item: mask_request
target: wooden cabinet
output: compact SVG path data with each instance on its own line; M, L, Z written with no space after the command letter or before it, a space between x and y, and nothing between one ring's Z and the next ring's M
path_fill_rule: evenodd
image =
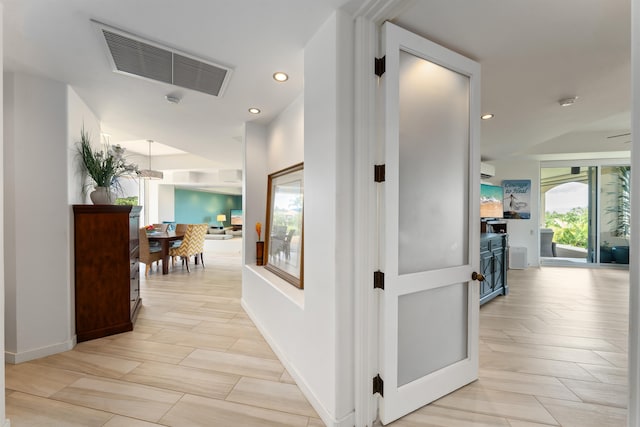
M500 234L487 233L481 235L480 258L480 271L483 275L484 279L480 284L480 304L483 304L499 295L505 295L508 293L507 276L507 234Z
M75 299L76 340L80 342L131 330L141 302L139 295L139 239L138 235L140 206L88 205L74 205Z

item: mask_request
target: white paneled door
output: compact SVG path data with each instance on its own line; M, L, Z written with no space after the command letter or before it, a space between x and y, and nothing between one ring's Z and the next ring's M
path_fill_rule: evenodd
M386 424L476 379L478 368L478 328L479 296L478 282L471 278L479 266L479 167L480 67L477 63L390 23L385 23L382 30L385 71L381 78L384 118L384 152L386 175L380 196L381 268L385 275L384 290L379 291L380 346L379 361L383 388L379 403L380 420Z

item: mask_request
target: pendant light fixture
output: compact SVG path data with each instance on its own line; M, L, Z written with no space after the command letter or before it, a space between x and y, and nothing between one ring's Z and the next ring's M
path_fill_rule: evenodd
M147 140L149 148L148 151L149 152L148 157L148 169L144 170L140 170L139 177L146 179L163 179L163 172L155 170L152 170L151 165L151 144L155 141L151 140Z

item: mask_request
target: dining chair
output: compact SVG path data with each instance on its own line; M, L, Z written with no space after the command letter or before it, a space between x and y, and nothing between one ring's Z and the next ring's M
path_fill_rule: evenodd
M155 232L167 232L169 224L152 224L153 227ZM160 242L154 241L150 241L149 244L151 248L161 248L161 246Z
M147 277L151 267L154 262L158 262L162 260L162 251L160 247L154 247L150 246L148 238L146 228L139 228L139 261L145 264L145 277Z
M296 230L294 229L290 229L287 234L284 241L283 246L283 250L285 258L286 259L290 259L290 253L291 241L294 234Z
M174 228L175 233L178 234L183 234L186 232L187 224L176 224ZM182 240L173 240L175 241L171 242L171 247L174 248L179 246L182 242ZM173 256L172 258L172 266L173 264Z
M272 259L276 258L280 259L280 253L285 251L285 242L287 234L287 226L274 226L273 230L269 244L269 252Z
M205 237L208 226L207 224L188 224L181 243L179 246L170 248L169 254L172 258L180 255L183 266L186 262L187 270L189 273L189 260L190 256L196 256L196 264L198 255L199 255L202 266L204 268L203 254Z

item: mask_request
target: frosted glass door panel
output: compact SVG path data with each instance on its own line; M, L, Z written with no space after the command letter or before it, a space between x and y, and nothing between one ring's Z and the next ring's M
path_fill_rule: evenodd
M469 94L470 82L468 77L405 52L400 51L399 122L399 202L398 265L399 275L463 265L468 264L468 233L469 131Z
M467 358L467 339L468 317L467 311L468 301L468 285L460 283L439 288L403 295L399 298L398 315L398 387Z

